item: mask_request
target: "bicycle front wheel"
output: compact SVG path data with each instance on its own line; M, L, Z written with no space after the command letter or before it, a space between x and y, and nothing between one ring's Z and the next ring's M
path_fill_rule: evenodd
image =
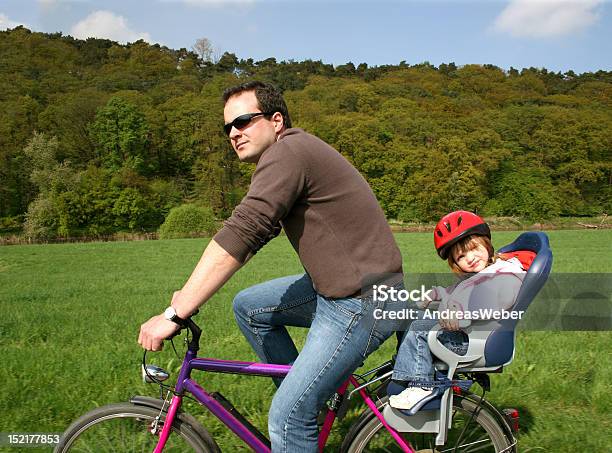
M109 405L92 410L75 421L65 432L56 448L54 453L64 453L93 452L100 453L123 452L127 453L136 452L152 452L157 444L166 417L164 412L158 423L158 428L154 429L156 417L160 415L160 411L150 407L136 405L127 403ZM202 428L196 429L176 416L173 423L172 430L163 452L174 453L184 452L215 453L220 452L215 442Z
M453 411L452 424L449 429L446 445L440 446L435 445L435 434L399 433L411 445L415 451L430 452L455 452L468 453L472 452L493 453L516 453L514 438L501 426L502 422L492 413L495 409L484 406L479 407L476 402L463 397L455 397L453 403ZM342 452L349 453L394 452L403 452L387 430L373 413L368 411L352 426L342 446ZM387 403L388 396L380 400L379 409L382 410Z

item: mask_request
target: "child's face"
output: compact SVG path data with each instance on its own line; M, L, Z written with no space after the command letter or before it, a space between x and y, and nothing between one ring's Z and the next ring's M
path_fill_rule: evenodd
M489 258L489 254L486 248L478 241L472 241L466 250L462 251L456 248L452 251L452 258L462 271L466 273L476 273L481 271L487 266Z

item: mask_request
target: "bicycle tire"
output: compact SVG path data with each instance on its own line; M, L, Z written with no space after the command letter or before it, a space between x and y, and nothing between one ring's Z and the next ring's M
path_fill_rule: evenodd
M159 428L156 434L151 433L151 426L155 419L160 413L159 409L127 403L118 403L97 408L85 414L73 422L61 437L60 441L53 453L108 452L133 452L152 451L157 443L167 413L162 413L159 424ZM176 415L164 452L171 453L186 452L209 453L220 453L220 449L210 434L202 426L194 427L185 421L181 414Z
M472 398L456 395L453 399L453 423L449 429L447 443L443 446L435 446L435 434L407 433L400 433L404 439L409 442L415 451L432 452L455 452L467 453L475 451L481 452L510 453L516 453L515 440L500 415L496 416L497 410L487 402L482 402L480 409L470 422L469 419L474 410L478 408L479 399L472 394ZM390 434L374 414L368 410L352 425L341 447L342 453L398 452L402 451ZM388 401L388 397L384 396L377 404L381 412ZM464 434L459 445L456 441L468 420L468 428Z

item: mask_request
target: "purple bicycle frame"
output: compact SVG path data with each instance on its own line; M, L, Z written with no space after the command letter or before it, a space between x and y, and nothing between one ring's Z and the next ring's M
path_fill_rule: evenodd
M285 377L291 369L291 365L282 365L203 358L197 358L193 352L188 350L185 356L176 385L176 393L170 404L158 443L153 453L162 453L170 432L175 417L182 403L183 395L185 391L190 393L205 407L250 447L257 453L270 453L271 449L256 436L252 432L221 404L194 381L190 376L192 370L198 370L233 374L275 377ZM399 446L407 453L414 453L414 451L406 441L392 428L388 424L372 400L363 388L358 391L367 405L394 438ZM336 416L335 411L329 410L319 436L319 452L322 452L326 443ZM360 385L352 375L338 390L339 395L344 395L348 387L349 383L356 388Z

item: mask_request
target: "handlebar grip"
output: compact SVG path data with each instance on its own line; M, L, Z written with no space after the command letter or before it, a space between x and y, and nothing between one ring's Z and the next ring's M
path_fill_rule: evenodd
M170 340L179 335L183 330L191 328L190 327L190 323L192 323L192 322L191 318L197 314L198 314L199 310L196 310L194 313L184 320L184 325L177 324L178 328L170 335L166 338L165 337L164 341Z

